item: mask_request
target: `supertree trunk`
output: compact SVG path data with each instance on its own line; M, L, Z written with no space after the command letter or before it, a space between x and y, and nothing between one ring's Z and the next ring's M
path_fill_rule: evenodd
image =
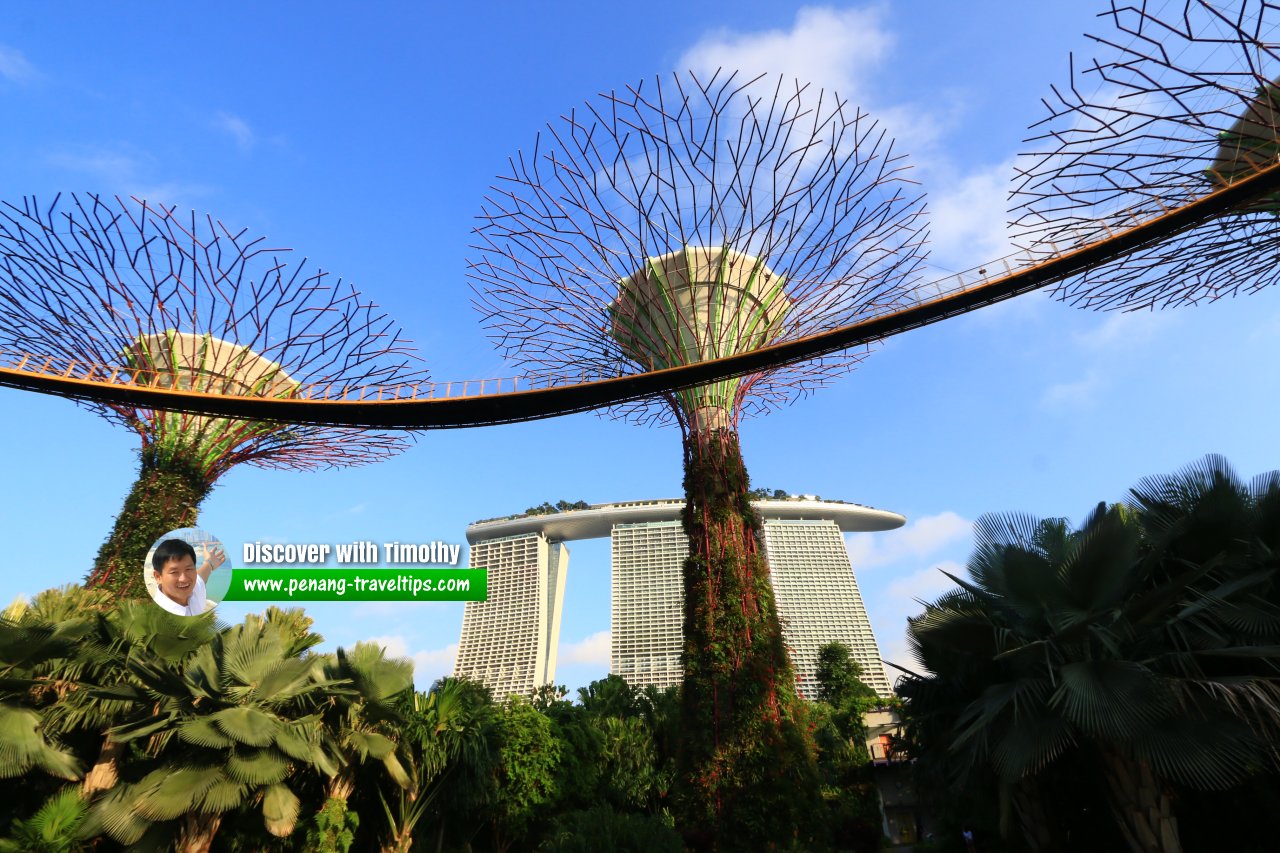
M905 161L875 121L845 99L791 79L747 79L719 72L658 79L615 90L550 124L530 155L517 155L485 201L469 271L491 336L502 351L547 380L676 368L796 341L879 311L913 303L925 238L923 201L907 177ZM795 363L624 403L614 413L642 422L679 423L684 428L689 559L685 566L683 739L677 788L681 825L690 848L718 850L821 847L805 831L820 824L815 752L782 637L735 430L740 419L780 406L848 369L866 354L851 351L834 358Z
M814 746L803 719L803 707L795 691L793 671L783 640L766 562L757 539L761 524L750 503L747 476L736 433L727 427L691 433L685 443L685 492L684 528L690 542L690 555L683 567L684 582L683 727L678 794L687 842L695 849L758 850L771 846L790 847L818 822L811 815L819 799Z
M85 585L109 590L122 599L142 599L148 597L143 577L143 564L150 546L160 537L171 530L195 526L200 504L213 487L196 465L187 463L179 456L150 453L148 448L143 451L141 470L107 539L99 551Z

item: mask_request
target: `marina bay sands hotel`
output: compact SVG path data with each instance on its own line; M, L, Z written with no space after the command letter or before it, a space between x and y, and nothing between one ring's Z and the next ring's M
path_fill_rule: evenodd
M588 508L541 515L519 515L477 522L467 527L471 566L488 568L488 601L466 603L454 675L482 681L500 698L510 694L529 695L537 686L554 682L563 599L569 556L565 541L610 537L612 545L611 671L635 686L667 687L681 682L683 585L680 570L689 548L679 520L684 500L668 499L592 505ZM906 519L899 514L847 503L805 497L754 502L763 522L763 545L770 567L776 603L802 695L815 700L817 651L835 639L848 645L862 669L862 680L883 696L892 694L841 533L881 531L901 527Z

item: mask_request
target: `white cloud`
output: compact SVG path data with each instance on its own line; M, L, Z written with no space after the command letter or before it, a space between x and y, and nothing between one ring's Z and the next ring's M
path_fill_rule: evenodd
M949 181L944 179L929 187L928 205L931 230L930 247L932 257L955 269L967 268L976 263L986 263L1011 254L1014 250L1009 240L1007 199L1013 167L1013 159L991 166L982 167ZM989 271L992 276L1005 273L1003 265L997 264Z
M964 566L955 561L943 561L936 566L896 580L886 586L885 597L890 600L901 600L908 611L903 616L914 616L922 609L916 601L920 600L932 600L945 592L955 588L956 584L942 572L945 572L963 578L965 574Z
M112 183L121 183L133 177L141 167L138 159L132 155L101 149L90 148L74 152L57 152L48 156L47 160L50 164L67 170L90 173Z
M1129 349L1149 342L1157 337L1178 320L1172 312L1110 312L1091 329L1075 335L1076 342L1085 350L1095 354L1110 353L1120 349Z
M935 566L895 580L886 587L882 594L868 601L868 608L879 627L875 634L880 641L882 658L905 668L914 670L916 666L914 659L909 653L906 633L907 619L924 611L919 601L931 601L957 586L943 571L962 578L966 577L964 567L955 561L943 561ZM886 667L891 683L900 673L891 667Z
M905 153L927 195L931 232L930 251L940 270L957 271L991 262L1012 252L1007 227L1008 194L1014 172L1015 158L975 168L958 169L947 152L946 137L965 112L967 97L963 90L934 89L927 100L890 103L881 101L877 77L887 71L897 38L886 26L886 6L878 5L841 10L823 5L800 8L790 28L741 33L724 29L705 35L680 57L679 64L705 76L719 68L738 69L749 77L760 73L783 74L837 93L854 105L864 108L899 141L894 151Z
M396 635L389 635L387 636L377 636L368 638L366 642L375 643L381 646L386 654L390 657L409 657L408 645L406 641L402 636Z
M1103 385L1102 375L1097 370L1090 370L1085 377L1074 381L1057 383L1046 389L1040 401L1042 406L1051 410L1060 410L1091 406L1095 403L1097 395Z
M12 82L19 83L26 83L38 79L39 73L22 52L14 48L0 45L0 76Z
M878 7L838 10L828 7L804 7L798 11L791 29L744 33L722 29L703 37L680 57L677 68L691 70L703 77L721 68L727 71L738 70L749 78L761 73L786 75L838 93L856 104L863 100L869 72L888 55L893 45L893 38L883 27L884 9Z
M558 655L558 662L564 664L594 664L608 666L611 661L611 631L605 630L591 635L579 642L561 645Z
M256 134L250 125L243 119L233 114L224 111L220 111L215 115L212 123L213 127L231 136L240 150L246 152L252 148L256 141Z
M170 181L161 183L131 183L126 191L127 195L149 202L153 205L163 205L167 207L177 207L180 211L185 208L194 209L200 207L196 200L213 194L217 191L208 185Z
M972 531L972 522L951 511L945 511L936 515L923 517L899 530L873 534L849 534L846 539L854 571L859 572L867 568L886 565L905 559L920 560L948 546L967 541Z
M882 4L862 8L840 9L824 6L803 7L797 12L791 28L744 33L721 29L702 38L678 59L677 69L690 69L704 79L720 69L739 72L739 83L762 74L769 75L760 85L772 85L777 75L838 95L852 106L864 108L893 137L908 145L895 147L895 153L917 154L939 141L944 127L953 121L962 101L954 92L930 101L931 110L914 103L885 104L876 99L875 73L891 55L896 39L884 26L886 11ZM912 155L909 162L919 165L920 159Z
M411 652L408 644L404 637L397 635L371 637L367 641L380 644L389 657L406 657L411 659L414 665L414 684L420 689L427 689L438 679L452 674L458 650L458 643L453 643L439 649Z
M171 181L156 183L144 176L150 170L151 158L144 155L100 148L87 147L72 151L63 151L50 154L46 159L49 164L69 171L86 173L99 183L96 190L106 193L118 193L124 197L134 197L156 204L196 207L193 200L213 194L215 189L204 185Z

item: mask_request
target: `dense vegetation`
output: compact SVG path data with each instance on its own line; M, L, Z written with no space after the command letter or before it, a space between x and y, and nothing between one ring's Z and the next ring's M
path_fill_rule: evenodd
M681 739L678 691L637 690L613 675L582 689L573 703L561 687L499 704L478 683L444 678L425 693L413 690L409 661L387 658L381 648L368 643L327 655L314 652L321 640L302 611L270 609L237 625L218 626L211 617L174 617L145 602L118 602L102 591L68 587L39 594L29 606L14 606L0 618L0 794L13 821L0 826L0 850L61 851L120 849L202 851L327 851L682 850L685 844L674 823L671 791ZM879 842L879 814L859 762L866 763L856 708L868 695L842 649L829 703L815 705L811 716L825 746L821 758L829 823L815 826L818 836L853 837Z
M720 759L689 732L689 692L636 689L614 676L589 684L572 702L561 687L498 703L477 683L443 678L426 693L413 690L411 666L369 643L326 655L304 612L271 608L236 625L173 616L146 602L119 601L103 591L66 586L0 615L0 852L136 849L198 851L655 851L736 846L692 800L681 801L681 775ZM1099 504L1080 524L1015 515L979 519L967 576L908 625L919 669L899 682L906 728L901 740L921 802L922 850L965 850L962 831L973 832L978 850L1272 850L1280 830L1280 471L1242 482L1220 458L1210 457L1177 475L1143 480L1123 504ZM729 684L719 672L693 668L693 691L736 689L732 772L764 774L748 783L686 775L729 803L743 826L775 801L791 824L803 810L805 836L772 849L864 851L882 846L882 817L866 743L865 714L882 702L861 681L848 649L835 642L823 650L817 674L820 702L770 692L775 672L753 684ZM804 730L803 747L793 750L757 725L760 710L783 701ZM763 667L777 665L773 639L750 632ZM688 635L714 646L725 638L685 627Z
M959 838L960 826L977 827L988 849L1273 850L1280 830L1276 809L1280 696L1280 471L1244 483L1220 457L1209 457L1177 474L1140 481L1125 504L1099 504L1076 529L1064 519L1039 519L1023 515L985 516L976 524L976 549L958 589L929 604L908 630L922 672L898 683L910 722L908 743L924 791L933 792L950 838Z
M564 500L559 500L554 505L549 502L544 502L538 506L527 508L524 515L545 515L580 510L589 509L590 505L584 501L571 502Z

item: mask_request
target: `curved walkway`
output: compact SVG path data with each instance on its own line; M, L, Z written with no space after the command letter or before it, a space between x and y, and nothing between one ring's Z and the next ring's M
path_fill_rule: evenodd
M403 429L459 428L520 422L597 409L654 394L796 362L892 336L1050 285L1206 222L1254 199L1280 191L1280 164L1276 164L1179 207L1172 208L1087 245L1042 258L1016 255L918 287L921 302L881 313L834 330L724 358L662 370L612 377L563 375L363 387L303 386L298 395L287 399L229 396L158 387L160 378L124 368L0 351L0 385L81 400L289 423Z

